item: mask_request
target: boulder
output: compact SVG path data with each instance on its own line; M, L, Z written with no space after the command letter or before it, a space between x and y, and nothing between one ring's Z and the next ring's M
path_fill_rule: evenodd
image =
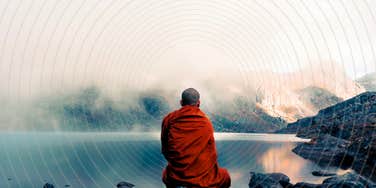
M117 185L117 188L131 188L135 186L136 185L123 181L121 183L120 181Z
M250 172L251 176L250 175L249 188L280 188L287 187L290 183L289 184L290 180L289 177L284 174L280 173L268 173L264 174L262 173Z

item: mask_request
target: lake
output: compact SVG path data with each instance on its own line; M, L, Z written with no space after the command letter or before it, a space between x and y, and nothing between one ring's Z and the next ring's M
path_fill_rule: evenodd
M166 163L160 151L159 133L33 133L0 133L0 187L32 187L41 188L46 181L52 183L57 187L68 185L79 188L84 187L93 188L114 187L120 181L127 181L134 184L138 187L164 187L161 178L161 173ZM250 171L265 172L282 172L289 176L294 183L299 181L316 182L321 182L323 178L311 176L311 172L322 168L309 161L303 159L290 151L297 143L307 141L297 138L293 135L269 134L223 133L215 133L219 164L229 170L232 180L232 187L247 187Z

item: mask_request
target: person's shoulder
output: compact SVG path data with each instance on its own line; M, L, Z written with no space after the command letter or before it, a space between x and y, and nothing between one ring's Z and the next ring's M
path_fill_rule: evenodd
M199 115L204 119L206 119L204 120L210 122L210 118L205 112L200 109L199 110Z
M163 121L170 119L173 117L174 117L178 110L174 110L176 111L173 111L169 113L165 116L164 115Z

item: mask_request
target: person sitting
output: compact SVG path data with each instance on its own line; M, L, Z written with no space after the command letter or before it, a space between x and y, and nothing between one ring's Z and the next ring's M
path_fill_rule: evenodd
M231 183L230 175L226 169L220 168L217 159L216 147L214 137L214 130L210 120L204 112L200 110L200 95L198 91L192 88L189 88L183 91L180 103L182 107L179 109L170 113L163 119L161 129L161 139L162 153L169 164L163 171L162 179L167 188L186 187L199 187L226 188L230 187Z

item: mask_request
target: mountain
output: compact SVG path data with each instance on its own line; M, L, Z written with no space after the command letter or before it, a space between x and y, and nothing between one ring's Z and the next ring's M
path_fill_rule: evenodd
M317 136L322 133L330 133L331 135L346 139L350 137L352 129L362 128L363 125L366 126L370 123L376 123L376 120L371 119L375 116L376 110L376 92L365 92L361 94L349 99L328 107L321 110L314 116L307 117L300 119L295 122L288 124L287 127L282 129L276 132L283 133L296 133L298 136L311 138L312 137Z
M323 67L308 67L298 72L282 73L276 73L266 72L262 74L264 82L255 90L252 85L248 91L238 87L228 79L228 83L208 82L204 90L200 90L205 96L202 107L212 120L215 130L221 132L274 132L297 120L317 114L319 110L347 99L364 91L363 87L348 78L339 65ZM93 86L70 94L56 97L49 101L48 109L57 120L58 127L64 130L158 130L160 122L164 115L173 110L178 108L176 97L172 91L150 91L127 93L116 100L107 96L98 88ZM260 74L250 74L250 80L258 80L252 76L260 76Z
M368 91L376 91L376 73L370 73L368 74L367 74L357 79L356 80L357 83L362 86Z
M343 101L343 99L337 96L333 93L325 89L314 86L310 86L297 91L297 93L299 96L299 100L303 102L303 104L307 106L311 109L315 111L319 111L320 110L338 103Z
M202 85L196 84L202 95L202 109L210 116L216 131L237 132L272 132L300 119L317 114L319 110L347 99L364 91L363 87L347 77L341 66L330 64L326 66L307 67L295 72L285 72L281 73L271 72L249 72L246 88L243 80L238 80L228 75L224 80L203 80ZM179 91L180 87L159 85L154 87L146 88L142 91L135 89L129 89L125 91L118 89L116 94L108 93L105 86L100 87L94 86L68 91L54 95L44 96L30 102L33 104L22 104L18 102L7 107L0 117L0 121L5 128L33 130L80 130L84 131L111 130L137 130L141 131L148 130L159 130L161 121L164 115L173 110L178 109Z
M45 100L37 106L50 114L47 115L56 119L58 129L70 131L111 131L115 130L130 131L134 130L141 131L155 131L159 130L161 122L164 116L180 107L175 107L165 98L167 96L157 95L164 92L147 92L139 93L131 97L116 101L102 93L99 88L92 86L67 95ZM279 118L268 115L260 106L244 97L236 97L235 99L218 104L214 110L209 110L204 107L203 109L212 120L215 131L220 132L272 132L281 128L286 125L285 121Z
M288 125L288 127L296 127L297 135L301 137L313 137L323 133L327 133L333 136L339 137L345 139L349 139L353 134L354 128L356 131L360 130L364 127L371 126L376 126L376 92L366 92L352 98L337 104L321 110L319 112L316 116L309 117L301 119L294 123Z
M286 122L282 119L278 117L274 117L267 114L260 105L249 100L245 97L236 97L232 103L223 104L219 109L213 113L209 114L216 131L225 132L272 132L286 126Z
M135 98L132 105L126 104L121 104L125 101L115 101L109 98L105 97L97 87L90 87L73 94L57 98L57 99L48 101L44 108L50 112L50 115L56 117L59 123L59 127L61 130L82 131L93 131L100 130L104 131L117 130L122 130L126 131L135 130L145 131L150 130L159 130L160 121L167 112L171 111L170 107L163 96L146 93L142 94Z
M261 85L258 90L263 96L259 103L268 114L275 117L280 117L290 123L302 118L315 115L321 109L357 95L365 91L365 89L349 77L347 75L342 66L338 64L329 62L324 65L317 64L312 66L303 68L300 70L295 72L281 73L273 73L267 72L262 74L266 81Z

